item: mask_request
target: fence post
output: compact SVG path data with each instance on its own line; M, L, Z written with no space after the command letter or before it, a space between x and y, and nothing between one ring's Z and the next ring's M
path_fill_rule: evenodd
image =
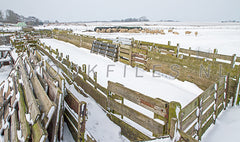
M171 123L169 135L171 138L172 140L174 137L174 135L176 130L177 118L172 118L171 121Z
M97 89L97 72L94 72L94 82L95 80L94 88Z
M57 48L56 51L57 59L59 56L59 52Z
M240 73L237 80L237 85L235 97L234 101L234 105L239 105L239 96L240 82Z
M224 94L223 98L224 96L224 101L225 105L224 106L224 110L226 110L227 105L229 96L228 93L229 95L228 91L229 85L229 80L230 74L229 72L227 76L225 76L224 81L224 88L225 90L223 96Z
M189 58L191 55L190 50L191 52L191 47L189 47Z
M177 54L176 52L177 55L175 56L179 57L179 53L180 47L178 42L177 45Z
M84 74L83 77L84 81L86 81L85 74L86 76L86 64L83 64L82 66L82 70Z
M234 68L235 66L236 58L236 54L233 54L231 64L231 68Z
M215 62L216 61L215 54L217 54L218 50L216 49L214 49L213 57L212 58L213 62Z
M168 134L171 136L172 140L175 136L175 133L178 128L178 123L179 113L181 109L181 104L177 102L172 101L172 102L169 103L168 118ZM177 126L177 128L174 127Z
M129 58L129 65L133 66L132 63L132 53L133 43L131 47L130 45Z
M197 117L198 121L197 123L198 125L198 131L197 129L198 140L201 140L202 135L202 131L201 126L202 128L202 121L201 123L202 119L202 105L203 101L201 97L198 97L198 102L197 115L198 119Z
M215 98L214 107L214 111L213 118L214 120L213 122L215 125L216 119L217 114L216 116L217 110L217 104L218 96L217 92L218 88L216 87L218 87L216 83L215 84L214 89L215 87L214 100Z
M85 129L86 117L86 102L82 102L79 104L78 111L78 131L77 136L78 134L78 140L76 141L80 142L84 142L85 141L84 138Z
M60 53L60 59L59 57L60 61L62 61L63 57L63 53Z
M119 42L118 46L117 51L118 49L117 54L117 60L120 61L120 56L121 44Z
M168 41L168 46L172 45L171 44L171 41Z

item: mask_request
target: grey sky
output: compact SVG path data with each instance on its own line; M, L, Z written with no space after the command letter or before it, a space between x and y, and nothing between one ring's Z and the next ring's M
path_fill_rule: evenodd
M240 0L116 0L118 1L112 0L0 0L0 10L10 9L22 15L27 16L34 16L42 20L48 20L55 21L53 20L66 21L82 21L105 20L110 20L123 19L131 17L138 17L145 16L153 21L165 20L169 19L183 21L210 21L233 20L240 20Z

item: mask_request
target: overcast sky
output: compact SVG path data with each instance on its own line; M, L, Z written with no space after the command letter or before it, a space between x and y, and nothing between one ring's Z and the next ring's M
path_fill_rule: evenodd
M240 20L240 0L116 0L50 0L0 0L0 10L10 9L21 15L26 16L34 16L42 20L49 20L53 21L57 20L62 22L69 21L79 21L112 20L123 19L131 17L137 17L145 16L152 21L166 20L171 19L171 20L186 21L205 21L209 22L225 20Z

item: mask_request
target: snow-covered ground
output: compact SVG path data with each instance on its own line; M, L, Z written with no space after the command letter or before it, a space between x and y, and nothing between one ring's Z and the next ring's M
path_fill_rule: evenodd
M228 107L225 112L224 110L217 119L216 124L211 126L203 136L202 141L203 142L239 142L240 122L240 106L235 106L233 107Z
M36 29L52 29L56 28L63 29L72 29L74 33L89 35L97 37L112 39L117 37L132 38L139 40L153 42L157 43L166 44L170 41L173 46L179 43L181 48L186 48L187 50L190 46L194 50L198 50L212 53L214 49L218 49L218 53L228 55L238 54L236 55L240 57L240 23L199 23L169 22L171 23L163 22L157 22L121 23L115 22L117 23L109 22L97 22L95 23L90 23L70 25L52 25L46 26L36 27ZM143 28L154 29L163 29L166 35L157 34L135 33L105 33L87 32L84 31L88 30L93 30L97 26L142 26ZM181 35L175 35L166 31L171 28L174 28L174 31L178 32ZM185 31L199 32L197 37L193 33L189 35L185 35Z

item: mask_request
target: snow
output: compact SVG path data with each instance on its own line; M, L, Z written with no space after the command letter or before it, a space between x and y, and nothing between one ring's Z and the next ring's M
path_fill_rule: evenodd
M240 106L233 106L235 107L230 107L228 108L220 114L220 116L215 120L217 120L215 125L211 125L211 126L202 137L202 142L224 142L228 141L235 142L239 142L239 138L240 120Z
M12 66L2 66L0 69L0 85L2 81L6 80L10 72L11 72Z
M188 49L190 46L192 50L197 50L214 53L213 52L214 49L218 49L218 53L222 54L229 55L237 54L238 58L240 55L240 23L200 23L194 22L196 23L176 22L170 22L172 23L164 22L137 22L129 23L107 22L108 23L100 22L94 23L85 23L85 25L76 25L78 24L73 25L69 24L63 25L55 25L35 27L37 29L52 29L56 28L61 29L72 29L74 33L89 35L97 37L112 39L116 39L117 37L126 38L134 38L135 40L139 40L164 44L166 44L171 40L171 45L175 45L180 44L180 48L184 48ZM97 26L141 26L144 28L153 29L163 29L166 35L157 34L141 33L105 33L87 32L84 31L88 30L93 30ZM181 35L175 35L166 31L171 28L174 28L174 31L179 32ZM185 35L185 31L199 32L197 37L193 33L189 35Z
M107 87L107 80L120 83L129 88L137 91L154 98L160 98L166 101L176 101L181 103L182 107L186 105L202 92L202 90L192 83L187 82L183 82L176 79L169 79L162 77L153 77L153 73L145 71L139 68L132 68L131 66L127 66L125 71L125 64L118 62L114 62L111 60L102 56L94 54L91 54L89 50L83 48L79 48L71 44L53 39L41 39L41 43L42 42L49 46L49 45L54 49L58 48L61 53L62 51L64 55L70 55L70 60L79 65L86 64L88 68L87 72L92 69L94 72L98 72L98 81L102 86ZM93 72L89 72L89 76L93 77Z

